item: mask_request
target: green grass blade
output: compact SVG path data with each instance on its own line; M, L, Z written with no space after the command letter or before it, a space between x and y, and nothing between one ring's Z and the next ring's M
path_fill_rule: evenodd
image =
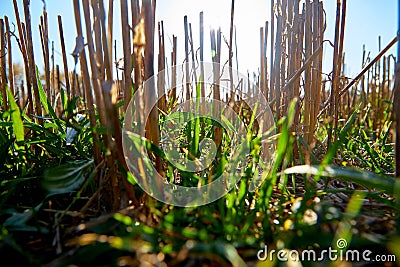
M46 94L43 88L42 84L40 80L40 76L39 73L38 68L36 65L36 70L37 82L39 93L40 99L44 109L45 109L46 113L46 114L50 114L52 118L57 119L57 116L50 102L47 98Z
M385 176L376 174L371 172L357 169L353 168L345 168L334 165L328 165L323 167L316 165L311 166L309 165L301 165L289 168L284 171L285 174L302 174L319 175L325 177L337 178L343 180L347 182L353 182L361 185L366 187L373 188L383 191L389 194L392 194L395 183L395 179L389 176Z
M196 157L198 157L199 150L200 132L200 118L199 114L200 108L200 83L198 83L196 87L196 113L193 137L192 142L192 149L191 153Z
M85 175L88 169L93 168L94 164L94 160L77 160L79 161L69 162L65 164L46 169L43 176L42 185L49 193L65 193L73 191L79 187L83 183L85 179Z
M49 114L49 106L47 97L42 85L41 80L40 82L40 77L37 65L36 68L36 74L37 82L39 93L39 95L42 105L46 112L46 114Z
M24 129L20 110L11 91L7 86L6 88L8 96L10 107L11 116L13 129L16 139L17 142L23 142L24 140Z
M340 251L344 251L348 249L348 246L342 244L350 244L353 235L352 230L352 226L351 221L359 214L364 202L366 196L365 192L356 191L353 194L348 204L343 218L339 225L334 238L332 242L332 247ZM345 243L340 243L345 241Z

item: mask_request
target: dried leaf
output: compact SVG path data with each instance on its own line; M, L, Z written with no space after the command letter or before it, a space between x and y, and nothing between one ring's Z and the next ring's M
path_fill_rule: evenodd
M75 58L79 56L79 55L82 51L84 48L84 39L82 35L78 35L76 38L75 48L74 49L72 53L70 54L75 57Z
M134 46L136 46L140 47L144 46L146 42L145 37L145 26L143 17L135 27L134 30L134 35L133 42Z

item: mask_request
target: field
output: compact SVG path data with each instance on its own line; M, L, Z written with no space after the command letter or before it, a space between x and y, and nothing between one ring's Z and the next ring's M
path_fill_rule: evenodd
M219 29L204 29L204 13L199 11L199 44L187 16L183 17L184 36L173 36L171 52L167 47L163 21L156 21L155 12L159 3L154 0L120 0L119 7L112 1L73 0L74 18L58 17L58 25L49 25L49 16L58 16L43 9L39 25L32 25L29 0L13 1L15 22L5 16L0 19L0 123L0 257L15 266L394 266L400 262L399 204L400 146L400 111L398 55L388 53L398 43L397 35L375 55L363 50L362 70L355 77L348 77L345 71L344 41L346 37L346 16L347 0L337 0L336 21L328 21L322 0L271 0L271 20L260 26L259 46L260 58L257 72L243 74L238 71L235 19L235 0L231 2L229 35ZM62 60L57 63L49 37L49 27L58 27ZM39 27L41 54L34 50L33 27ZM327 45L333 52L329 73L323 68ZM327 24L335 26L335 39L329 40L324 36ZM63 23L73 24L77 36L65 36ZM123 34L121 39L114 39L113 24L118 24ZM123 59L116 58L117 43L123 48ZM65 46L65 40L75 38L75 48ZM177 38L184 41L184 47L178 47ZM121 12L117 22L113 10ZM205 35L210 35L210 43L205 43ZM18 56L22 56L22 65L16 62ZM75 64L67 64L70 56Z

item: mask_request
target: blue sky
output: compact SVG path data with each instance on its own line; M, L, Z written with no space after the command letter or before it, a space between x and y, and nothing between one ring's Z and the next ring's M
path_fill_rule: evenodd
M382 38L382 49L396 35L397 7L397 0L348 0L345 39L346 66L348 76L355 76L361 68L362 47L365 43L367 51L371 51L371 58L378 53L378 35ZM199 12L204 10L206 55L209 55L209 29L221 26L224 35L228 40L229 34L230 6L230 0L205 0L201 1L189 0L157 0L157 20L164 20L167 48L166 55L170 54L171 48L169 44L173 34L178 35L178 63L182 63L184 51L184 45L182 41L184 37L183 22L183 16L188 14L188 20L192 23L195 45L198 45ZM265 21L270 19L270 0L236 0L235 21L237 28L239 70L244 73L248 70L256 71L259 65L259 28L264 25ZM71 53L74 48L76 34L72 1L66 0L49 0L45 3L49 19L49 38L54 42L56 63L62 65L61 50L59 42L57 15L62 14L67 53ZM31 0L31 6L32 28L34 33L35 55L39 68L42 56L38 27L39 19L43 9L43 2L39 0ZM336 0L325 0L324 5L327 15L327 29L325 33L325 39L333 40L336 4ZM114 36L120 45L121 35L119 11L120 5L119 0L114 0ZM1 0L0 16L7 15L12 23L15 19L12 1ZM331 56L333 49L326 44L325 53L324 67L329 73L332 63ZM21 57L16 49L16 43L14 42L13 56L21 62ZM22 20L23 18L22 0L18 0ZM117 57L121 57L122 53L121 47L117 45ZM69 65L72 66L73 62L72 56L68 56ZM223 46L223 53L228 54L227 47ZM209 56L205 60L211 60ZM394 49L389 52L394 53Z
M378 52L378 36L381 36L381 43L382 49L396 36L397 30L397 0L347 0L347 12L344 49L346 58L345 61L349 75L354 76L361 70L362 54L362 48L365 43L367 52L371 51L371 57L374 57ZM334 28L336 1L332 0L324 1L324 5L327 13L327 31L325 35L325 39L334 40ZM333 49L329 48L327 51L329 55L332 54ZM395 53L395 46L389 53ZM329 61L329 67L333 64ZM326 60L329 59L327 54Z

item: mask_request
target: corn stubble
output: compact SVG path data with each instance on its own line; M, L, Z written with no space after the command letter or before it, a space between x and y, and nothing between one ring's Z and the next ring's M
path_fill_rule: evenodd
M192 26L187 17L183 17L184 37L184 50L177 47L177 36L172 36L172 51L165 51L165 29L169 27L161 21L156 24L155 17L156 1L146 1L132 0L129 6L127 0L120 0L121 22L113 21L114 1L108 0L108 15L105 11L104 1L73 0L77 37L76 46L73 55L81 73L69 70L63 32L63 19L58 15L58 26L63 63L62 68L64 75L60 75L59 66L54 64L54 55L49 46L49 35L48 15L44 9L39 25L42 55L40 60L44 62L44 88L48 100L59 117L63 116L64 108L61 98L56 96L64 90L68 99L80 97L80 108L88 115L91 129L104 128L104 132L92 131L94 160L101 170L97 174L98 184L112 211L128 205L128 199L138 205L132 186L126 180L121 168L127 171L122 146L121 120L133 95L145 81L154 75L154 61L156 57L159 72L167 68L168 57L171 67L170 80L173 87L166 94L161 90L144 95L142 103L145 107L148 101L162 95L157 106L152 109L146 125L146 137L158 147L160 135L159 119L166 114L180 101L192 99L195 89L190 87L190 75L200 66L200 77L194 78L200 83L200 97L206 97L203 81L204 63L208 59L204 55L204 23L203 12L200 13L200 42L198 51L193 39ZM397 41L397 37L372 59L363 51L362 71L353 80L345 76L343 44L346 19L346 0L337 0L335 38L333 45L333 69L329 75L324 74L322 67L323 54L327 43L324 37L326 23L323 2L306 0L303 4L296 0L272 0L271 5L271 18L260 30L260 61L259 72L252 75L269 103L278 122L287 112L292 99L298 99L295 109L294 122L289 130L302 140L294 145L293 157L295 163L312 163L312 155L315 148L324 150L338 139L336 132L353 112L357 102L361 115L370 111L373 129L378 132L387 130L382 125L387 115L387 110L393 98L393 68L396 63L396 57L384 55ZM21 109L26 107L28 115L43 124L42 115L47 115L41 102L35 68L39 56L34 54L29 1L23 0L24 22L20 19L18 1L14 0L17 33L11 33L9 19L5 17L0 19L1 48L0 46L1 83L0 88L3 99L7 99L6 88L8 84ZM221 29L210 31L212 56L210 61L214 62L212 98L234 104L239 114L240 99L234 99L234 94L223 95L220 84L223 38ZM10 37L18 34L19 48L22 55L25 73L25 82L20 89L14 80ZM123 68L116 62L113 70L113 57L113 23L118 23L122 32L122 39L123 55ZM229 39L225 42L228 49L228 66L233 68L234 41L234 2L232 0ZM177 59L180 50L185 59L186 90L177 87ZM153 154L154 163L158 172L163 173L165 168L159 155ZM220 144L223 139L222 129L217 126L213 137L216 144ZM154 55L155 34L158 40L158 55ZM158 88L164 88L165 78L158 80ZM7 101L3 101L2 109L7 110ZM185 96L177 94L180 89L186 92ZM127 197L121 197L121 191L127 192ZM122 80L118 80L122 68ZM161 189L163 181L157 181ZM394 99L398 101L397 92ZM117 80L113 79L116 72Z

